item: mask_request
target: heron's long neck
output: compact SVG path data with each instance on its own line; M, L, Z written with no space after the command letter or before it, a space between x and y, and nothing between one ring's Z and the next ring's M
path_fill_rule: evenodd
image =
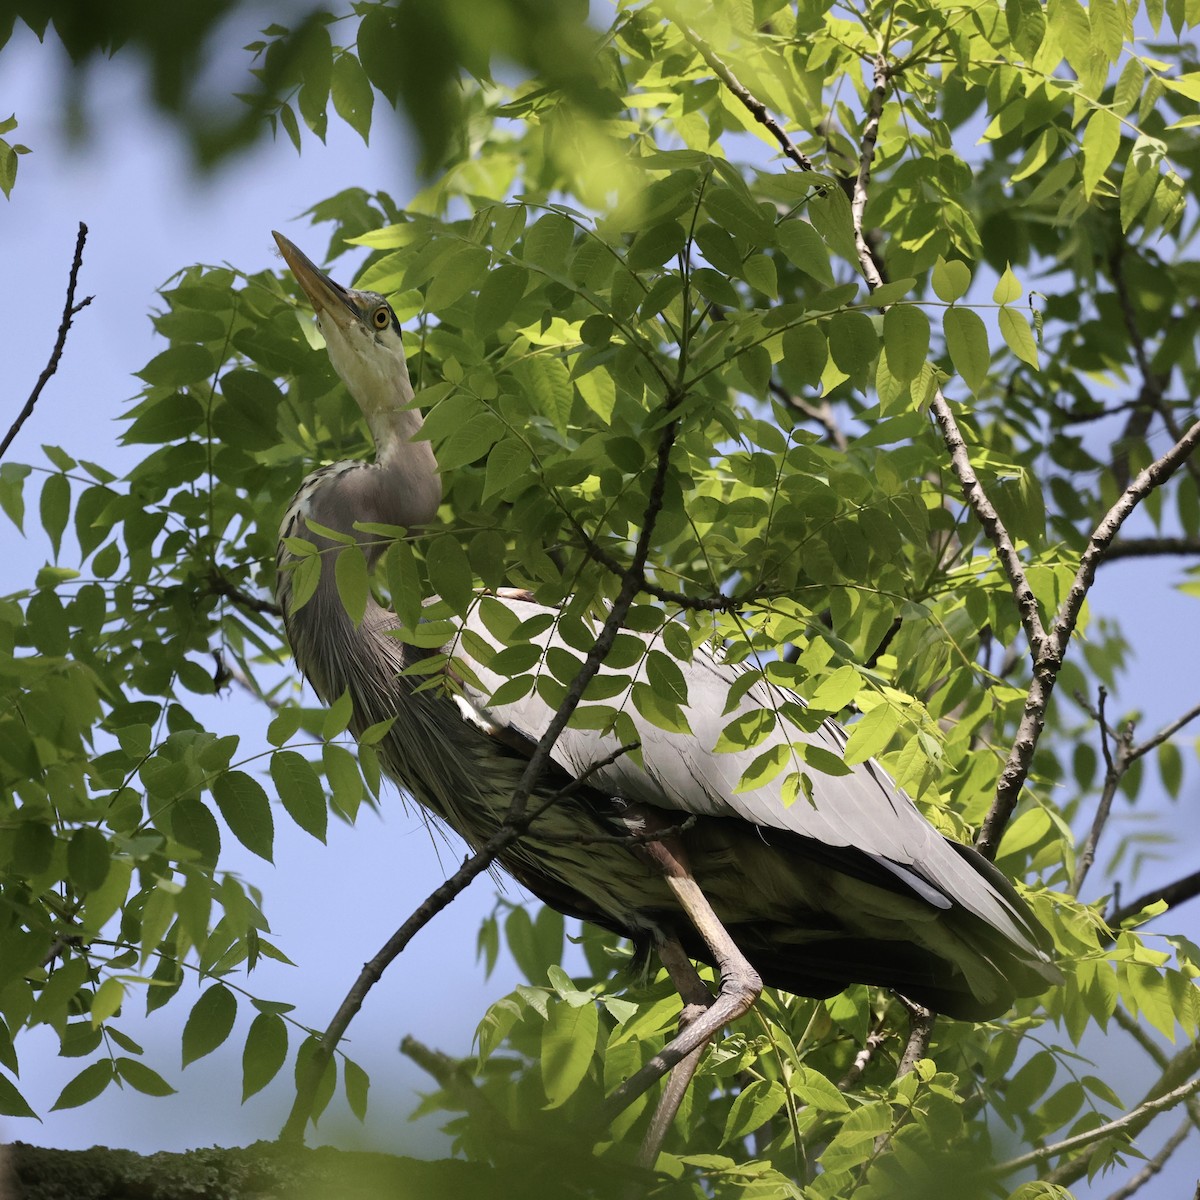
M355 523L386 524L412 528L431 523L441 498L441 485L430 443L412 440L421 427L420 414L414 411L367 414L377 445L376 463L348 461L321 468L304 480L285 516L280 537L302 537L319 550L320 570L313 595L299 610L292 604L297 555L280 542L276 592L296 659L320 695L328 701L338 698L347 681L341 677L343 667L354 670L352 659L368 656L370 639L382 636L381 626L395 623L368 594L366 618L356 626L346 611L337 587L336 561L345 546L311 530L308 521L357 538L370 567L385 547L378 535L355 529Z

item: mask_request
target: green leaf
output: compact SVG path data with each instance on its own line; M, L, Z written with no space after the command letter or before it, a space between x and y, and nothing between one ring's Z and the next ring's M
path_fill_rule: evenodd
M167 1083L158 1073L141 1061L126 1057L116 1057L115 1064L117 1075L137 1091L150 1096L167 1096L175 1093L176 1089Z
M342 548L336 551L335 566L335 580L340 602L356 629L364 618L370 591L369 574L365 557L360 547L356 545Z
M91 999L90 1014L92 1025L97 1028L119 1011L125 997L125 984L113 976L102 982Z
M788 261L825 287L834 287L835 280L831 266L829 249L815 228L806 221L796 218L782 223L776 228L776 238Z
M1183 775L1183 760L1178 745L1170 739L1161 743L1157 749L1157 757L1160 774L1164 788L1172 799L1179 799Z
M137 374L148 383L156 387L176 388L206 380L213 375L216 365L213 355L206 347L194 344L180 344L169 348L156 356Z
M67 523L70 509L70 485L66 475L55 473L47 477L42 489L40 500L40 515L42 526L50 539L56 561L60 552L62 535Z
M1019 313L1008 307L1002 307L999 312L998 323L1005 342L1016 356L1036 369L1040 367L1037 345L1028 321Z
M68 873L72 882L82 894L98 889L104 884L110 870L110 852L108 840L100 830L92 826L82 826L73 834L68 845L67 859Z
M1097 108L1088 120L1082 141L1083 163L1083 182L1085 195L1090 199L1113 161L1120 144L1121 123L1116 114L1107 109Z
M990 366L990 356L986 328L981 318L973 310L954 307L947 310L943 319L943 329L950 358L957 372L973 393L978 395L986 383Z
M863 677L856 668L845 664L823 679L809 699L810 707L832 713L838 712L856 699L863 686Z
M879 342L872 319L860 311L837 312L830 318L827 333L830 356L838 368L853 378L866 371L879 353Z
M298 826L322 842L326 840L328 810L324 789L315 768L310 761L295 751L277 751L271 758L270 771L283 807Z
M0 463L0 506L19 531L23 531L24 504L23 497L23 486L25 478L29 475L31 468L25 464L11 463Z
M348 1104L353 1114L361 1121L365 1121L367 1112L370 1081L366 1072L355 1061L345 1058L343 1067L344 1075L343 1080Z
M852 1110L844 1094L831 1082L815 1069L803 1066L791 1076L790 1089L805 1105L824 1113L847 1114Z
M103 1059L88 1066L71 1080L61 1091L51 1110L56 1111L80 1106L94 1099L102 1093L115 1077L114 1067L108 1059Z
M885 313L883 321L883 336L888 368L896 379L906 383L917 378L928 357L930 337L930 325L928 317L921 309L911 304L895 304Z
M1005 270L998 281L993 294L994 301L1001 305L1009 304L1021 298L1023 289L1013 273L1010 265L1006 265Z
M242 1103L262 1089L276 1076L286 1060L288 1040L286 1024L280 1016L274 1013L259 1013L250 1025L242 1055L243 1082Z
M186 1066L212 1052L225 1042L233 1028L237 1009L237 1000L233 992L223 984L215 983L205 990L192 1008L185 1024L182 1036L182 1067Z
M31 1108L13 1082L5 1074L0 1074L0 1115L38 1119L36 1112Z
M334 59L332 72L331 89L335 110L362 138L364 143L368 143L374 97L371 83L358 59L350 52L343 52Z
M474 326L477 335L484 337L497 330L511 318L528 285L530 276L525 268L511 264L504 264L486 274L475 301Z
M848 740L843 759L846 764L852 766L877 756L885 750L901 724L901 715L890 703L879 703L862 717L848 727Z
M272 862L273 822L269 800L262 786L253 778L240 771L230 770L218 775L211 781L210 790L225 821L236 838L248 849L268 862Z
M593 1002L577 1007L561 1001L551 1007L541 1037L541 1072L548 1109L558 1108L573 1096L587 1072L593 1058L599 1025L597 1006Z
M214 867L221 854L221 829L215 816L195 797L183 796L170 806L170 832L175 840L198 851L202 861Z
M333 703L329 705L321 727L321 735L323 739L330 740L337 737L348 729L354 710L353 699L347 687Z
M744 1087L729 1110L720 1145L726 1145L732 1141L738 1141L759 1129L779 1111L786 1099L786 1092L779 1083L758 1078Z
M486 247L470 244L459 246L439 261L437 269L427 289L426 301L429 308L438 311L452 304L467 293L479 288L486 278L490 261L490 253Z
M686 233L679 221L671 220L652 227L638 234L628 252L626 260L631 270L644 270L658 268L682 252L686 241Z
M225 401L213 413L212 424L213 432L227 445L253 451L267 450L279 444L278 416L285 406L283 394L273 380L257 370L239 368L223 373L219 386Z
M426 555L426 562L430 583L435 592L449 603L456 612L465 612L474 597L474 577L467 557L456 537L446 534L435 538L430 542Z
M959 260L947 261L939 257L932 271L931 280L935 292L940 299L947 303L952 303L967 293L971 282L971 271L967 264Z

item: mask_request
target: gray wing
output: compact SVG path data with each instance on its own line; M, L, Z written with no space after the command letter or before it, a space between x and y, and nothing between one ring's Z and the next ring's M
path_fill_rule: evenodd
M1028 942L1028 923L925 819L877 763L858 764L846 775L829 775L807 768L814 796L785 805L778 778L765 786L741 792L735 790L752 761L773 745L795 742L818 746L840 757L846 742L845 730L830 720L811 734L779 720L766 741L749 750L713 753L721 732L738 714L778 705L782 693L758 682L749 688L730 712L725 711L729 690L739 671L698 652L691 664L680 664L687 684L687 714L693 736L668 733L639 719L643 768L627 755L589 775L591 785L615 795L683 813L740 819L755 825L785 830L833 847L852 846L871 857L938 909L958 903L1022 944ZM493 733L509 727L535 743L552 719L553 709L534 691L512 703L493 705L491 695L508 678L485 667L480 643L501 648L475 609L463 627L473 636L458 639L450 651L475 673L482 690L466 687L460 704L468 717ZM553 758L575 776L618 750L621 742L614 734L567 727L554 746ZM504 603L521 621L556 611L529 601L505 598ZM563 646L554 626L531 640L544 647ZM627 673L642 681L643 666Z

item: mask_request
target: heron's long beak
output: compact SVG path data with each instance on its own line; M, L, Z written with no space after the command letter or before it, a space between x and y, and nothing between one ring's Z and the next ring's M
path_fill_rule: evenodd
M325 313L337 320L340 324L344 322L347 309L356 322L362 320L348 290L332 280L323 272L293 243L279 232L272 232L282 255L294 276L310 300L315 314Z

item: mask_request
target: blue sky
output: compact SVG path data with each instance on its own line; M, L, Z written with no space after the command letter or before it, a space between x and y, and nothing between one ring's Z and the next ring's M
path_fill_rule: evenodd
M195 176L171 129L144 110L140 70L128 57L94 68L88 104L102 116L84 140L70 143L60 127L60 50L21 31L4 51L4 113L15 111L21 126L11 138L29 144L11 200L0 202L0 229L9 286L0 290L6 357L3 412L16 414L52 347L79 220L91 228L79 288L96 299L77 319L60 368L8 458L40 465L42 443L54 443L121 472L137 459L117 446L118 417L139 386L132 374L161 349L148 318L156 288L184 264L228 261L248 271L279 263L269 230L279 228L319 260L328 234L309 234L303 210L345 185L386 190L401 202L417 188L406 137L378 112L369 150L338 121L332 121L327 147L310 138L299 157L287 141L262 144L209 179ZM264 890L276 941L297 963L295 970L270 964L247 981L257 995L296 1002L303 1020L323 1026L359 968L417 903L459 863L458 848L438 847L392 794L380 818L364 810L356 829L331 823L328 849L281 821L274 868L249 857L232 864ZM412 1126L379 1117L407 1113L426 1080L398 1055L399 1040L407 1033L450 1053L465 1053L485 1005L509 990L519 977L507 958L487 983L473 951L479 922L494 904L494 884L485 877L419 936L372 994L352 1029L351 1053L371 1073L375 1119L363 1135L345 1111L334 1109L321 1128L332 1137L414 1151L442 1149L429 1123ZM183 1071L178 1068L180 1028L189 1006L182 995L146 1023L131 1015L122 1026L146 1046L148 1059L180 1092L165 1100L111 1090L100 1103L46 1116L43 1124L11 1120L0 1134L68 1149L102 1143L147 1150L245 1142L276 1135L290 1098L286 1079L239 1107L241 1042L250 1014L245 1014L227 1047ZM1141 708L1143 737L1195 702L1196 601L1171 590L1182 564L1170 561L1121 563L1101 570L1093 609L1122 617L1136 649L1133 668L1110 703L1110 713ZM81 1062L57 1059L55 1036L42 1028L22 1042L22 1089L43 1115ZM1 532L0 594L24 587L49 551L32 528L24 541L9 526ZM256 740L266 724L261 710L235 693L203 712L212 727ZM1125 883L1126 896L1200 866L1194 838L1185 838L1155 872ZM1160 805L1166 827L1193 829L1200 792L1192 753L1179 805ZM1195 1147L1141 1197L1180 1195L1200 1163ZM1162 924L1197 934L1195 913ZM1128 1099L1136 1097L1141 1063L1131 1058ZM1109 888L1099 868L1088 879L1091 895ZM1124 1052L1124 1034L1093 1053ZM1103 1196L1116 1184L1110 1179L1091 1193Z

